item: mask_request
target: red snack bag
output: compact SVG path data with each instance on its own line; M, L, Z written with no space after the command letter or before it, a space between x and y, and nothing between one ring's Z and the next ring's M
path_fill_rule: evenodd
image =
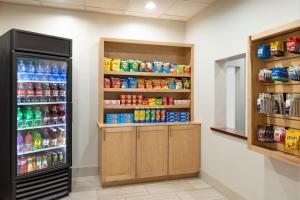
M115 78L111 77L111 87L114 88L120 88L121 84L120 82L120 78Z
M168 98L168 105L173 105L174 103L174 98L170 96Z
M110 88L111 86L111 82L109 78L104 78L104 88Z
M139 100L143 100L143 95L139 94L137 96L138 101Z

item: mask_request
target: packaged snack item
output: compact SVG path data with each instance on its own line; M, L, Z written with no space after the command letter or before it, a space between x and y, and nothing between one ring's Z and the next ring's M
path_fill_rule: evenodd
M120 82L120 78L117 78L111 77L111 88L120 88L121 84Z
M141 62L139 68L139 72L146 72L147 70L146 63L145 62Z
M104 71L111 71L111 63L112 59L110 58L104 57Z
M176 74L177 73L176 68L177 68L177 64L170 64L169 67L171 75L172 74Z
M288 80L288 68L286 67L276 67L272 68L272 80L277 81L287 82Z
M128 77L128 82L129 88L138 88L138 85L137 78L133 77Z
M289 79L293 80L298 81L300 80L300 66L290 66L288 69L288 75Z
M272 77L272 70L268 69L261 69L259 73L259 81L265 83L271 83L273 82Z
M159 108L155 108L155 114L156 112L155 118L156 118L155 122L161 122L161 116L160 109Z
M168 96L168 105L174 105L174 98L172 96Z
M292 130L286 130L285 147L285 149L290 150L299 150L299 144L300 136L300 132Z
M156 98L148 98L148 103L150 106L154 106L156 103Z
M259 59L267 59L271 57L270 46L268 45L259 45L257 51L257 55Z
M111 104L111 100L104 100L104 104L106 105L110 105Z
M153 122L151 123L156 122L156 110L157 109L153 108L151 109L150 110L150 122Z
M184 73L187 74L191 74L191 65L186 65L184 68Z
M111 67L111 71L119 72L120 70L120 64L121 60L118 58L116 58L112 60Z
M286 44L287 48L287 51L291 53L300 53L300 38L298 37L291 37L289 38L288 39Z
M176 89L182 89L183 87L182 80L178 79L175 80L176 84Z
M139 94L137 96L138 101L139 100L143 100L143 95Z
M139 123L140 121L140 111L139 113L140 109L138 108L137 107L134 111L134 123Z
M120 100L126 99L126 95L125 94L121 94L120 96Z
M184 89L190 89L191 87L191 82L189 78L182 78L183 88Z
M138 78L138 88L140 88L144 89L145 87L145 79L143 78Z
M111 86L111 82L109 78L104 78L104 88L110 88Z
M286 129L284 128L275 128L274 133L274 140L277 142L284 142L285 140L285 135Z
M284 56L284 43L280 41L273 41L275 42L271 42L270 45L271 56L278 56L276 57Z
M145 115L146 110L144 108L140 108L139 113L139 122L141 123L145 123L145 117L146 113Z
M163 72L166 73L170 73L170 63L163 63Z
M129 68L131 72L138 72L139 70L139 62L135 60L129 60Z
M168 89L167 79L166 81L166 79L161 79L161 89Z
M162 108L160 112L161 123L162 122L166 122L166 108Z
M133 94L132 93L131 98L136 100L137 99L137 95L135 94Z
M145 121L146 123L150 123L151 121L151 111L148 107L145 111Z
M121 99L120 102L121 105L126 105L126 99Z
M153 82L153 88L156 89L161 89L161 83L160 79L154 79Z
M153 62L146 62L146 71L149 72L153 72L154 70L153 66Z
M256 135L257 133L257 141L261 142L270 143L270 142L274 142L274 135L273 126L271 125L260 125L262 126L258 126L258 129Z
M128 83L128 79L124 78L123 77L120 81L121 86L119 87L124 88L129 88Z
M162 98L156 98L155 101L155 105L162 105L163 101L162 102Z
M183 74L184 72L185 65L177 65L176 69L176 73L179 74Z
M152 80L148 79L146 80L145 81L145 88L149 89L153 89Z
M154 71L160 73L164 72L163 71L163 63L159 61L154 61Z
M170 89L176 89L176 85L175 78L167 78L167 82L169 90Z
M126 72L130 71L129 70L129 64L127 60L122 60L120 64L120 70Z
M162 99L163 103L163 105L168 105L168 97L164 96Z

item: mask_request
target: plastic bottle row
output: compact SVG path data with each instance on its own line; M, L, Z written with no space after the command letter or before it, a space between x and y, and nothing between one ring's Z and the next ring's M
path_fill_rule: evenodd
M35 171L50 168L50 167L65 163L65 153L61 150L57 151L51 151L37 154L28 156L22 156L18 157L17 164L17 173L18 175L22 175Z
M55 147L66 144L66 131L64 127L60 127L56 128L52 127L54 128L45 128L41 130L18 131L17 138L17 150L18 154L23 153L35 151L45 149L52 147Z
M42 84L40 83L18 83L17 88L17 99L18 103L31 102L51 102L66 101L66 84L57 84L53 83L53 84L46 83Z
M21 81L66 81L67 67L67 66L66 62L52 61L47 60L29 59L22 59L22 58L18 60L18 80Z
M64 105L50 105L48 106L41 106L43 107L35 106L21 106L17 108L17 125L18 129L36 127L44 125L59 124L65 124L65 113L66 113Z

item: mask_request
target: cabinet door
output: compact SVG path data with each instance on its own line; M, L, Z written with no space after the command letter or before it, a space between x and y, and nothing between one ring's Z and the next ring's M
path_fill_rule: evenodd
M199 172L200 164L200 125L175 125L169 127L169 175L175 175L182 174Z
M142 178L162 176L166 176L168 171L168 126L150 126L148 127L138 127L137 144L137 177Z
M103 128L102 131L102 163L101 161L102 167L102 182L119 181L123 180L127 180L135 178L136 154L136 127L123 127L121 128Z

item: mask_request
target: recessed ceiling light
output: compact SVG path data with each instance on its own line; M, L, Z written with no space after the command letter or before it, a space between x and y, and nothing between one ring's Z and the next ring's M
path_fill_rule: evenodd
M156 8L156 5L154 1L149 1L145 4L145 8L149 10L152 10Z

